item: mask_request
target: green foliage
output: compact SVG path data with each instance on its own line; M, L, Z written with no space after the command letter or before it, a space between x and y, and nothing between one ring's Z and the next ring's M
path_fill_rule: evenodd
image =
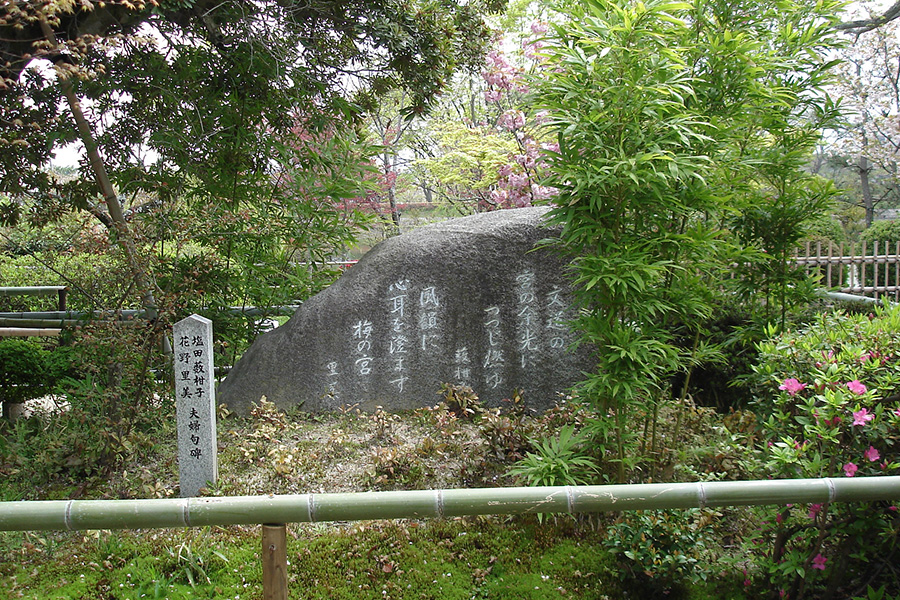
M69 369L68 348L62 348L52 351L48 350L36 341L7 338L0 340L0 401L11 403L21 403L27 400L45 395L51 391L59 378L66 374Z
M417 160L414 166L425 180L431 182L443 196L453 201L465 201L483 203L497 183L499 169L509 162L509 156L517 151L518 147L514 139L501 137L494 128L485 126L481 127L456 120L448 120L429 124L431 132L439 151L437 155Z
M243 6L243 10L199 0L192 2L166 2L151 11L142 4L116 3L88 8L66 5L2 12L3 39L19 38L0 73L0 100L5 116L0 133L2 141L0 191L16 196L44 197L47 208L52 204L53 180L41 171L56 147L75 138L74 125L63 115L59 88L46 68L21 71L36 57L48 57L43 46L33 47L30 42L43 39L39 19L65 31L67 67L78 79L79 93L89 96L101 112L116 115L97 136L114 180L120 180L121 188L153 190L165 198L197 183L228 191L221 199L233 196L233 187L249 187L259 180L275 156L264 146L291 126L297 112L312 116L319 110L349 121L391 90L406 90L410 99L407 114L421 114L457 69L477 69L491 34L483 16L502 7L496 0L399 3L389 0L350 4L335 2ZM93 201L95 187L82 179L80 189L70 189L60 204L84 208ZM19 217L16 202L6 203L2 212L10 222ZM151 42L153 36L131 35L143 27L168 41L165 45ZM159 161L143 161L146 151L158 153Z
M838 117L838 108L821 92L833 64L819 57L838 43L830 24L838 5L823 2L812 7L746 2L735 20L733 2L684 3L660 1L642 3L597 0L572 6L572 21L557 26L542 52L547 61L535 82L538 107L548 110L547 125L558 140L559 150L549 154L552 174L547 182L561 191L550 218L563 227L561 241L574 258L574 279L581 311L575 325L584 341L596 349L597 366L579 389L581 395L614 414L620 482L625 480L627 434L624 416L636 410L654 414L671 378L721 354L702 344L680 345L675 337L697 339L713 307L711 292L732 275L731 262L751 267L737 281L749 302L765 301L767 322L778 312L784 326L787 308L807 297L812 288L791 272L785 259L803 233L803 223L823 209L834 190L802 172L808 151L812 149L823 126ZM730 239L725 228L736 228L739 236ZM739 252L735 241L751 248Z
M722 514L706 509L630 511L621 515L609 529L604 545L619 558L619 563L622 568L618 576L623 579L633 577L643 581L656 593L664 592L677 584L689 581L696 582L708 578L710 550L706 545L712 542L712 522Z
M900 222L893 220L878 220L860 234L860 241L867 243L866 254L871 255L881 255L894 253L900 240ZM877 286L894 286L898 285L897 273L894 265L865 265L863 274L868 285L874 285L877 279ZM861 248L857 243L856 248Z
M896 220L880 220L875 222L868 228L860 234L861 241L871 242L887 242L893 245L897 242L900 242L900 221Z
M0 277L6 286L38 286L61 285L68 286L67 309L73 311L116 310L122 308L130 293L129 278L120 276L125 266L121 254L114 249L106 253L106 245L79 245L77 251L62 253L50 251L17 257L0 256ZM22 311L55 311L58 307L57 295L45 296L10 296L0 297L0 310L17 312ZM129 302L124 308L131 307Z
M900 395L900 375L896 367L900 354L900 308L877 309L873 315L823 314L817 321L794 332L786 332L761 344L755 383L760 413L764 415L756 467L763 477L825 477L874 476L896 473L900 466ZM891 594L898 594L895 577L881 574L884 567L897 559L895 536L900 522L896 508L885 503L827 504L758 508L762 526L754 540L761 550L753 553L759 584L768 589L783 589L791 598L843 596L862 585L888 585Z
M123 462L147 455L164 437L160 433L173 426L174 403L170 397L159 397L157 382L150 368L162 367L164 360L156 354L158 339L155 330L134 324L98 323L82 327L73 338L72 344L60 358L71 362L70 375L59 380L56 392L65 396L63 401L58 400L55 410L16 423L0 435L0 470L6 475L8 487L0 491L4 495L14 488L33 481L33 489L27 492L29 497L40 496L40 484L56 479L76 482L101 476Z
M814 249L817 244L821 244L823 248L827 249L829 244L838 245L846 241L847 235L846 235L839 219L835 218L832 214L825 214L818 218L810 221L805 224L805 230L804 239L800 243L809 242Z
M549 64L538 83L537 104L550 111L549 125L558 137L559 152L550 155L552 176L549 183L561 191L550 220L563 225L562 242L574 256L575 282L582 311L576 323L584 341L596 348L597 367L580 389L584 397L615 412L620 482L625 479L625 413L659 395L668 377L681 367L683 357L673 342L669 325L677 319L689 324L709 312L704 274L714 271L709 262L717 255L717 240L697 215L716 210L717 198L709 193L705 184L714 167L709 154L714 127L697 108L688 50L679 44L689 32L687 24L669 15L683 12L688 6L658 2L628 6L611 2L591 2L566 25L558 27L547 53Z

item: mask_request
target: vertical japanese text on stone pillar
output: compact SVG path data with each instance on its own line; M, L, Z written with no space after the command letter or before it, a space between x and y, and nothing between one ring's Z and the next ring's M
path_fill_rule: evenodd
M179 473L181 497L195 496L209 482L215 482L217 478L217 455L214 373L212 347L212 322L204 317L193 315L175 323L173 331L174 337L175 383Z

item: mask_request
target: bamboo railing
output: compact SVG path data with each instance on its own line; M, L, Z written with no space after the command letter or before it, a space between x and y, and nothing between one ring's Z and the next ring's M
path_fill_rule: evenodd
M623 485L468 489L256 496L120 500L68 500L0 502L0 531L35 530L132 529L262 524L263 595L265 600L287 600L286 523L408 518L420 519L493 514L584 513L646 509L662 509L773 504L887 501L900 499L900 475L884 477L644 484Z
M735 481L586 486L490 488L256 496L112 500L64 500L0 502L0 530L66 530L192 527L213 525L341 521L406 518L436 518L491 514L586 513L643 509L660 509L796 503L856 502L880 500L900 500L900 476L878 477Z

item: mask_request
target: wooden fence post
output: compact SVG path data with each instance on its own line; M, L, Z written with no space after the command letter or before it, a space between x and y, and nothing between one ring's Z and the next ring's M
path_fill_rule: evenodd
M287 587L286 535L286 524L262 524L262 531L263 590L263 600L287 600L288 596Z

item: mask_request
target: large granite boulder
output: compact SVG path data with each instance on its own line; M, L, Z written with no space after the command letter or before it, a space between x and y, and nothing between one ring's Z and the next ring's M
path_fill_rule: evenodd
M565 259L552 249L535 248L539 241L555 235L544 223L545 208L527 208L479 214L423 227L380 243L328 288L306 301L286 324L258 337L220 386L216 396L233 411L243 414L263 396L281 408L302 404L305 411L322 412L353 404L371 412L377 405L393 411L433 405L440 400L438 393L442 383L470 385L487 405L496 405L520 388L529 407L541 409L551 407L588 367L586 355L571 352L572 335L565 322L571 315L565 275Z

